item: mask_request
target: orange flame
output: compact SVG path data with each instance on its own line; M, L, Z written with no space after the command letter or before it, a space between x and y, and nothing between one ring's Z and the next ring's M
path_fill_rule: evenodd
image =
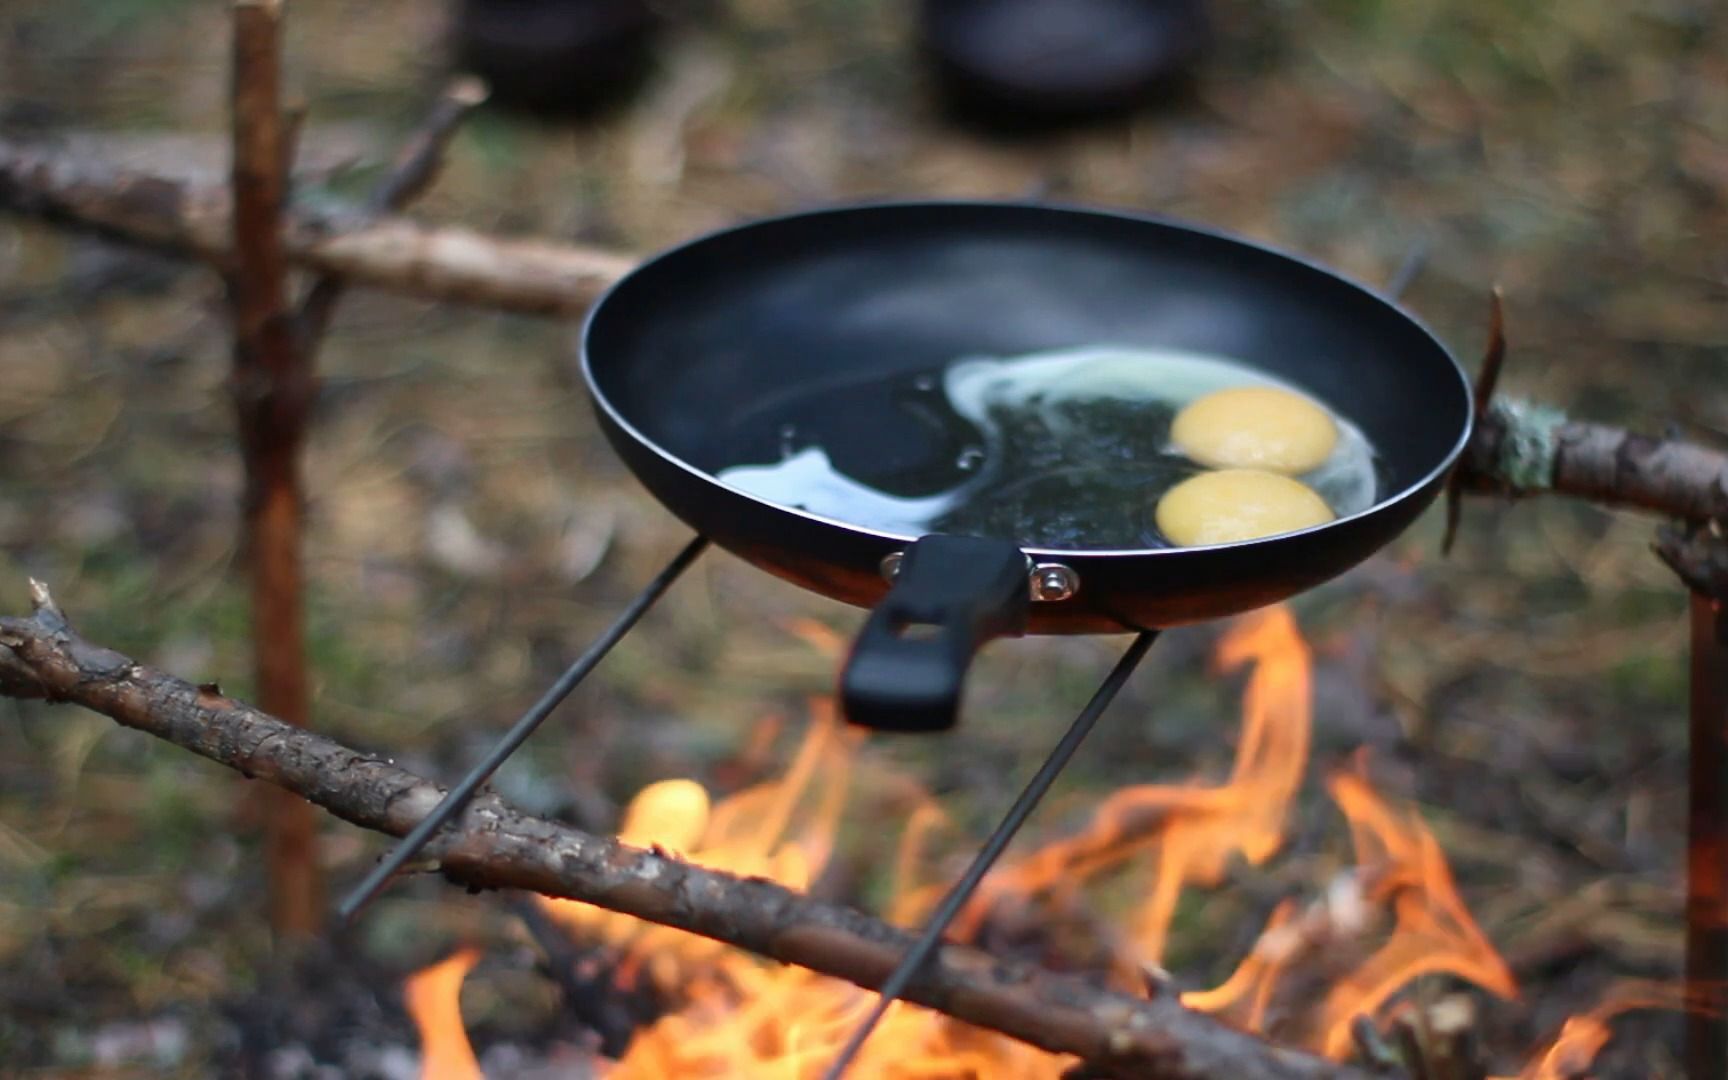
M1286 899L1275 908L1254 948L1224 983L1209 991L1184 992L1179 999L1189 1008L1212 1014L1232 1013L1240 1003L1247 1002L1247 1008L1240 1021L1250 1031L1262 1031L1275 985L1295 951L1291 944L1303 937L1293 902Z
M1397 812L1372 791L1361 772L1341 772L1328 779L1328 790L1349 821L1358 864L1373 875L1367 898L1372 902L1392 905L1397 923L1390 938L1371 957L1331 991L1322 1007L1323 1051L1333 1057L1343 1057L1351 1046L1350 1021L1357 1015L1373 1013L1404 985L1423 975L1447 972L1508 999L1518 996L1512 973L1465 908L1438 842L1414 812Z
M975 928L993 905L1007 897L1071 893L1084 879L1118 866L1145 849L1155 849L1150 892L1135 919L1134 938L1142 964L1159 962L1180 892L1189 884L1214 885L1221 881L1233 853L1258 866L1282 844L1284 818L1305 770L1310 737L1311 656L1286 607L1272 607L1240 621L1221 640L1216 658L1226 672L1253 663L1244 701L1244 724L1235 764L1228 782L1217 787L1146 785L1120 789L1106 800L1082 834L1048 845L1018 864L997 872L971 907L964 928Z
M655 846L702 866L746 876L766 877L792 889L806 889L828 860L843 808L855 735L840 730L831 701L812 701L812 724L785 776L751 787L712 806L707 790L691 779L660 781L641 790L627 807L618 839L638 847ZM648 923L577 901L540 897L539 901L550 917L581 938L605 941L626 951L625 976L635 976L643 966L658 985L673 986L726 947L713 940Z
M1276 607L1241 620L1220 641L1216 660L1225 671L1250 666L1237 759L1225 784L1139 785L1110 795L1080 834L1048 845L992 876L957 928L958 937L974 932L1001 904L1074 900L1084 880L1146 855L1137 870L1149 876L1128 949L1142 965L1162 958L1180 893L1191 884L1217 885L1236 855L1255 865L1269 859L1283 843L1285 817L1306 771L1311 725L1311 655L1286 608ZM1383 907L1396 915L1392 932L1357 969L1337 979L1303 1016L1307 1044L1336 1056L1347 1050L1351 1018L1380 1009L1409 979L1447 971L1508 997L1515 993L1511 975L1465 909L1437 843L1414 814L1387 806L1357 773L1342 773L1328 787L1349 821L1359 869L1340 876L1321 902L1281 905L1238 970L1215 990L1182 995L1189 1007L1222 1013L1257 1031L1264 1025L1282 982L1327 940L1365 938ZM681 1006L641 1032L609 1075L620 1080L742 1075L801 1079L819 1073L876 996L804 970L770 965L717 943L575 902L545 899L546 911L574 933L611 944L622 953L621 978L646 977L679 993ZM857 737L839 727L831 701L820 700L805 739L784 776L716 802L693 780L670 780L648 786L629 804L619 836L628 844L660 846L699 864L806 889L821 872L833 848ZM929 1080L940 1077L1046 1077L1061 1071L1063 1059L915 1007L895 1005L848 1074L864 1080ZM935 802L924 795L913 806L899 837L888 917L902 923L922 915L938 891L920 872L930 838L946 821ZM839 649L839 639L816 623L788 627L820 652Z
M629 946L631 959L676 953L683 962L677 987L685 1004L636 1035L627 1053L608 1074L614 1080L642 1080L733 1075L797 1078L818 1075L876 1000L874 994L803 969L766 964L749 955L663 928L646 928L581 904L552 908ZM831 701L815 702L816 721L786 776L725 799L705 816L691 793L679 797L688 804L676 834L691 861L740 873L757 873L802 890L822 870L832 849L853 741L838 733ZM849 1071L848 1077L905 1080L951 1076L1044 1077L1054 1074L1061 1059L1001 1036L973 1029L926 1010L895 1005ZM899 839L891 915L904 919L916 915L934 889L914 884L929 836L946 820L934 801L923 795L911 813ZM791 808L814 798L818 811L798 837L788 837ZM624 838L640 844L646 835L631 828L659 799L643 804L650 787L632 803ZM810 634L813 644L824 646L820 635Z
M846 983L796 968L772 968L736 953L722 959L724 982L707 983L681 1011L668 1015L637 1035L626 1055L608 1075L613 1080L665 1080L689 1077L784 1077L795 1080L819 1075L877 998ZM968 1027L926 1010L896 1003L846 1074L861 1080L932 1080L944 1077L1045 1078L1059 1073L1064 1060L1002 1036Z
M418 1031L422 1048L421 1080L482 1080L482 1074L467 1036L460 1014L459 997L462 983L479 958L479 951L466 948L410 976L404 986L405 1005Z
M1297 959L1340 941L1359 941L1371 929L1378 909L1391 905L1395 920L1391 934L1369 957L1335 982L1305 1026L1316 1035L1308 1042L1332 1058L1346 1057L1352 1045L1351 1023L1357 1016L1374 1014L1402 987L1425 974L1450 973L1507 998L1516 997L1514 977L1465 908L1437 841L1414 813L1397 811L1378 796L1359 772L1342 772L1328 779L1328 790L1349 821L1359 869L1337 879L1325 897L1297 916L1287 903L1275 913L1248 956L1227 981L1212 991L1183 994L1183 1004L1205 1012L1240 1014L1243 1001L1251 1002L1240 1022L1259 1031L1279 979Z
M1689 993L1685 986L1629 980L1612 988L1602 1001L1588 1012L1569 1018L1554 1041L1526 1065L1515 1080L1572 1080L1587 1075L1595 1058L1611 1039L1610 1021L1622 1013L1641 1010L1694 1010L1715 1014L1720 1012L1720 1003L1697 993Z

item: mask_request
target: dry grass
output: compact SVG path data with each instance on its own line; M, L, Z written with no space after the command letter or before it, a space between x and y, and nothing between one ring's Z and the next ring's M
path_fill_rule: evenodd
M630 111L572 132L484 114L465 131L422 214L490 228L590 237L647 251L745 216L863 195L1005 195L1031 191L1190 216L1298 250L1375 281L1422 239L1434 258L1409 300L1466 358L1479 350L1490 282L1506 285L1513 347L1508 386L1611 422L1728 433L1722 235L1728 235L1728 31L1701 1L1219 3L1223 42L1191 102L1126 121L1035 142L1001 143L951 129L933 114L907 47L899 4L732 0L723 17L676 40L660 76ZM1571 505L1471 506L1458 553L1441 562L1432 519L1369 565L1299 604L1321 656L1318 766L1367 744L1387 788L1425 803L1481 919L1528 987L1526 1006L1490 1015L1496 1047L1526 1046L1614 975L1675 973L1684 738L1683 595L1647 552L1648 523ZM680 542L683 530L636 487L599 439L571 373L571 327L356 295L342 311L321 362L327 382L310 457L312 626L320 726L448 777L519 708ZM0 598L21 607L25 574L46 579L92 638L244 694L244 612L232 571L238 482L216 290L209 277L0 219ZM173 1073L207 1062L208 1005L240 995L266 972L243 785L93 718L6 704L0 719L0 1058L48 1066L98 1062L104 1022L181 1016L193 1039ZM828 685L830 665L784 628L797 615L850 631L859 618L718 554L707 559L498 782L526 805L599 824L644 780L705 771L741 749L756 720ZM224 51L220 7L169 0L21 0L0 15L0 128L123 140L140 161L220 163ZM327 161L361 155L336 188L360 188L437 81L439 4L304 0L292 5L292 71L312 110L306 152ZM912 771L978 828L1105 666L1116 642L1033 640L996 646L979 667L967 728L941 743L873 747L855 809L896 798L892 770ZM1043 817L1053 831L1111 786L1221 768L1234 701L1196 663L1213 631L1199 628L1166 640ZM1178 955L1203 982L1266 891L1317 884L1341 840L1315 797L1292 860L1184 917ZM363 949L381 970L402 970L496 915L427 881L400 888L369 923ZM353 880L379 845L332 825L328 852L337 881ZM483 1031L529 997L505 975L481 983ZM835 879L869 890L869 866L853 865Z

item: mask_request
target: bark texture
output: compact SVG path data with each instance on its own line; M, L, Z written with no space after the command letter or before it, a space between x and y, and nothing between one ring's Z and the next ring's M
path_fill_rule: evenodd
M350 282L426 299L531 314L569 316L582 312L599 293L634 265L633 256L607 250L522 238L499 238L464 228L426 226L396 215L371 216L364 208L312 210L293 206L285 218L284 251L291 264ZM0 208L226 268L235 261L229 229L233 201L223 186L115 170L101 162L62 154L51 149L0 139Z
M760 955L872 988L889 974L913 935L859 912L804 896L767 880L733 876L522 814L489 793L471 802L456 825L429 845L425 856L451 881L477 888L523 889L582 901L722 941ZM303 797L350 823L394 835L406 834L442 797L442 788L383 759L361 753L228 698L215 685L196 686L79 638L43 588L32 582L36 611L28 618L0 618L0 694L75 703ZM1182 1006L1172 992L1139 999L958 946L947 946L905 994L906 999L1051 1051L1078 1056L1106 1074L1168 1080L1366 1080L1371 1074L1268 1043Z
M293 725L308 726L310 717L303 605L301 452L315 386L310 358L299 339L289 307L288 265L283 244L283 214L290 160L289 140L281 106L280 0L237 0L233 8L232 107L232 229L234 260L226 279L234 326L233 384L246 485L243 522L250 589L255 677L261 706ZM266 846L271 924L279 935L310 937L320 931L325 904L315 816L306 802L274 791L266 801Z
M1461 466L1468 487L1519 495L1547 492L1580 498L1606 506L1648 511L1670 519L1692 522L1728 521L1728 454L1680 439L1655 438L1618 428L1570 419L1556 410L1513 400L1496 400L1484 411Z

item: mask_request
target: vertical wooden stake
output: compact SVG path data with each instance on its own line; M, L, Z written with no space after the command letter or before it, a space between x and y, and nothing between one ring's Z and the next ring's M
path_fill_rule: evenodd
M246 480L244 523L252 608L254 659L258 702L264 710L302 727L309 722L309 700L304 639L300 454L314 386L309 360L298 343L289 303L282 216L290 162L281 106L281 0L234 0L232 73L234 265L227 281L235 328L233 383ZM322 928L324 902L312 805L280 789L271 788L266 811L271 924L280 936L311 936Z
M1728 1018L1702 1005L1719 997L1728 982L1728 606L1696 591L1691 596L1691 695L1686 967L1689 1008L1686 1023L1686 1063L1690 1080L1721 1080L1728 1075Z

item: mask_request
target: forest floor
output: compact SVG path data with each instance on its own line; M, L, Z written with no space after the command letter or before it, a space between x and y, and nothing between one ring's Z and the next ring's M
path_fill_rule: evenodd
M419 217L650 251L748 217L866 196L1028 196L1141 208L1204 221L1383 282L1418 243L1431 258L1406 300L1472 368L1483 346L1489 287L1505 288L1511 353L1501 392L1538 398L1593 420L1728 440L1728 23L1703 0L1524 2L1473 0L1222 0L1217 48L1183 100L1132 118L1035 138L1002 139L955 127L933 108L900 5L848 0L727 0L670 40L662 69L629 107L576 127L551 127L486 109L465 127ZM1649 551L1650 521L1554 499L1514 505L1471 500L1455 551L1441 557L1439 511L1366 565L1292 604L1315 653L1314 755L1284 853L1184 902L1164 962L1184 986L1211 986L1239 960L1274 895L1313 897L1348 858L1345 828L1318 781L1362 747L1378 790L1416 805L1448 856L1465 901L1520 981L1518 1001L1480 1000L1496 1068L1509 1073L1564 1020L1624 978L1674 979L1679 969L1686 732L1685 594ZM319 729L436 777L453 778L684 541L686 530L638 489L597 433L573 367L573 325L356 293L345 303L320 360L324 383L309 453L309 613ZM245 599L235 542L239 486L219 285L208 272L0 218L0 610L22 610L27 576L46 580L88 638L243 698L248 690ZM263 923L256 816L244 784L222 770L90 714L0 702L0 1062L23 1075L206 1075L229 1068L240 1040L270 1038L256 1012L282 982ZM834 663L787 628L802 617L850 634L861 618L716 551L704 559L496 781L523 807L605 829L643 784L688 775L722 793L783 769ZM145 167L218 176L225 160L225 6L177 0L12 0L0 14L0 134L103 147ZM1034 638L993 646L977 665L963 727L936 741L872 740L859 753L838 846L816 890L861 903L881 898L886 857L871 819L903 812L910 783L935 793L953 822L953 852L981 835L1124 642ZM288 6L290 80L310 108L301 143L312 165L358 161L330 182L339 194L364 190L441 81L445 6L400 0L297 0ZM1073 830L1111 789L1228 774L1242 685L1204 662L1223 625L1167 634L1029 829L1025 848ZM403 1048L379 1074L412 1069L415 1042L394 988L460 940L498 944L464 1000L481 1054L545 1028L556 998L505 905L416 879L378 903L352 942L348 989ZM1655 1012L1626 1018L1602 1076L1677 1076L1678 1021ZM323 855L336 888L357 880L383 844L328 821ZM312 1075L310 1049L276 1074Z

